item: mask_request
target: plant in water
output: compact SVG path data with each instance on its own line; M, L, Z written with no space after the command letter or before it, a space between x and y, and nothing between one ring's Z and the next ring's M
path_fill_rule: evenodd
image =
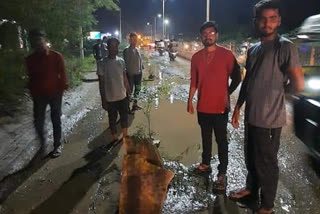
M143 112L146 117L147 121L147 126L148 132L147 136L149 139L153 139L154 133L151 128L151 112L153 105L154 100L158 100L162 97L169 94L170 90L171 90L171 86L168 82L164 81L160 82L157 86L153 87L147 87L145 84L142 88L139 96L140 100L143 100Z

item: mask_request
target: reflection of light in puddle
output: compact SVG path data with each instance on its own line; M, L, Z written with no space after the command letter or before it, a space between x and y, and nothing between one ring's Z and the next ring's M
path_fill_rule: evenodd
M170 103L172 104L174 100L174 95L172 94L170 94Z
M155 107L154 105L155 109L157 109L159 108L159 98L155 98Z
M159 72L159 79L162 80L163 79L162 74L162 72Z

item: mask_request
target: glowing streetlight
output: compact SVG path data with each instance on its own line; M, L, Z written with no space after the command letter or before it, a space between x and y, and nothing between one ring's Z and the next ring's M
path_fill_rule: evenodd
M117 29L114 33L115 36L119 36L119 31Z
M164 22L164 32L165 38L167 33L166 30L167 32L166 26L170 24L168 23L170 23L168 19L165 19Z

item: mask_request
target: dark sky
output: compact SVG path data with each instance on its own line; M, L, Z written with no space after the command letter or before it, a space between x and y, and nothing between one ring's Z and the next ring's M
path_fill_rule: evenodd
M166 0L165 7L165 15L170 21L169 32L175 34L182 33L197 36L199 27L205 20L206 14L206 0ZM211 5L210 18L216 20L219 25L220 32L231 32L246 31L252 28L252 11L253 5L259 0L211 0ZM162 0L121 0L120 5L122 9L122 21L123 35L131 31L141 32L146 31L146 22L154 23L153 17L162 12ZM282 12L282 27L283 31L291 30L299 26L304 19L309 16L320 13L320 0L280 0ZM96 16L99 22L97 26L97 30L107 32L105 31L113 32L119 28L119 12L110 12L102 9L97 11ZM158 31L161 31L161 19L157 19Z

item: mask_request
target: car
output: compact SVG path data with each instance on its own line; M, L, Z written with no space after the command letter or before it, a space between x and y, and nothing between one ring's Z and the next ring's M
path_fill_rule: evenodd
M320 160L320 65L315 65L314 60L310 60L313 62L313 65L303 66L303 70L305 81L305 88L303 92L294 98L293 102L294 116L294 121L295 135L307 146L311 153L316 159ZM304 21L297 34L297 36L302 43L307 43L314 49L320 41L320 14L308 18Z
M320 14L312 16L311 16L304 21L301 26L297 34L297 37L301 39L313 41L320 41Z

